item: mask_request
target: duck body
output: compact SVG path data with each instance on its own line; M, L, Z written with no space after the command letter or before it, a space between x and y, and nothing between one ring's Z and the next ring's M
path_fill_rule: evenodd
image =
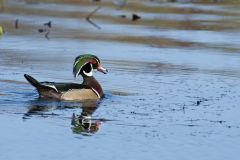
M80 65L77 66L78 68L75 67L77 63L76 62L79 58L84 59L81 57L85 55L83 55L76 58L74 65L75 68L73 69L75 77L79 76L77 75L82 75L83 79L83 83L82 84L74 83L66 83L46 82L48 81L40 82L38 81L31 76L27 74L24 75L28 82L36 88L39 94L39 97L42 98L62 100L76 101L89 100L94 100L101 99L104 95L101 85L98 82L92 75L93 68L92 61L86 61L86 63L82 63L82 66ZM100 64L97 69L102 72L106 74L107 70L103 68Z

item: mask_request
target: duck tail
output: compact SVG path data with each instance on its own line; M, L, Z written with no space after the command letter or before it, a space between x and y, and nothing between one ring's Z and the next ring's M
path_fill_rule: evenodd
M38 81L29 75L28 74L24 74L24 76L28 82L39 90L39 88L41 85Z
M30 84L34 86L37 90L39 94L40 97L51 98L60 99L60 95L56 88L46 85L44 85L42 84L32 77L30 75L24 74L24 76Z

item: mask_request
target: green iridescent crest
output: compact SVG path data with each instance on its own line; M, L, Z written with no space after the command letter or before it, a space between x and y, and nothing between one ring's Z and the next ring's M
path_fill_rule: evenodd
M75 61L73 65L73 73L75 77L77 77L81 71L82 67L88 63L91 63L93 67L93 69L97 69L99 64L100 64L100 61L98 57L94 55L90 54L84 54L82 55L81 55L75 58Z

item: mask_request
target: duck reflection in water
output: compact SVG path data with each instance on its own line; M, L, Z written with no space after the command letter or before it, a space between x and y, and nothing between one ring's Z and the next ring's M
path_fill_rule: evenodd
M82 110L80 114L78 115L74 113L73 114L71 118L71 123L72 127L71 128L73 132L73 133L77 134L88 135L96 133L99 129L102 123L101 119L94 119L93 120L92 115L96 110L99 106L100 102L99 100L88 100L90 101L76 102L57 102L49 103L49 101L48 100L45 104L45 101L36 101L32 103L27 112L27 113L24 114L23 119L29 119L30 117L35 115L38 116L46 117L51 116L57 116L61 117L61 115L53 112L54 110L69 109L73 108L71 109L81 108ZM52 111L52 113L49 112Z
M96 133L99 129L102 123L100 120L96 119L92 119L92 116L93 112L98 108L96 107L91 107L87 106L89 107L83 107L82 109L82 113L79 115L77 115L73 114L72 119L72 129L73 133L80 134L85 134L87 133L92 134Z

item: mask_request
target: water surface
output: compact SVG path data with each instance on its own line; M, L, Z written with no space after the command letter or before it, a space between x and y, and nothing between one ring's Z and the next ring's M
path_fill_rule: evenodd
M4 29L5 33L0 40L0 124L2 128L1 132L0 159L97 159L149 159L153 160L164 159L206 159L213 160L238 159L239 154L240 128L239 113L240 92L239 81L240 75L239 2L224 1L215 3L207 1L192 3L185 1L186 3L154 1L129 1L122 9L111 1L96 2L82 1L46 0L42 1L28 0L22 1L12 0L6 1L1 1L0 24ZM23 74L27 73L42 81L73 82L81 83L81 78L75 79L72 74L72 64L75 57L83 53L91 53L96 55L101 59L104 66L109 69L109 74L94 73L105 91L105 98L99 102L60 102L49 100L39 100L37 93L24 79ZM102 7L91 18L101 29L97 28L85 20L86 16L100 5ZM45 29L44 23L49 21L53 23L47 38L44 33L39 33L37 29ZM133 12L142 18L136 21L131 20ZM14 25L16 18L20 22L17 30ZM71 119L74 113L76 119Z

